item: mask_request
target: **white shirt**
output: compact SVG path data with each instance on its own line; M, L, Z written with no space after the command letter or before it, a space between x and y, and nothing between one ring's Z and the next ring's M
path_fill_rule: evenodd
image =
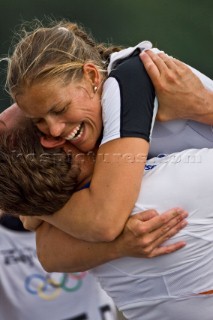
M141 189L132 214L155 207L160 213L173 207L181 207L189 212L188 226L166 243L183 240L188 244L180 250L171 254L151 259L123 258L112 261L94 269L93 273L97 276L102 286L114 300L127 319L136 320L181 320L212 320L213 308L213 295L202 296L196 294L213 289L213 200L212 196L213 188L213 149L192 149L160 158L155 158L148 161L145 170Z
M60 273L48 273L43 270L37 258L34 233L26 232L13 231L0 225L0 320L69 320L67 319L78 320L113 320L117 319L114 305L112 301L100 287L95 278L87 272L70 274Z

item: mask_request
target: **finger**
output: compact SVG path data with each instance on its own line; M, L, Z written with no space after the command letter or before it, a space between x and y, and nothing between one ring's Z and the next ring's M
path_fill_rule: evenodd
M163 59L165 64L167 65L169 69L176 72L176 74L180 74L180 75L184 72L191 72L191 69L184 63L183 62L164 53L159 53L158 55Z
M143 51L140 55L140 57L143 63L145 68L153 83L159 79L160 75L160 71L158 67L154 62L153 60L148 53L148 51Z
M20 220L21 220L24 227L26 229L31 231L36 230L36 229L41 223L43 221L34 217L24 216L20 216Z
M157 216L159 216L158 212L157 211L153 209L148 209L150 210L146 210L138 213L133 216L135 218L133 219L138 219L142 221L147 221Z
M150 257L162 256L160 255L162 255L171 253L181 249L182 248L186 245L186 242L182 241L178 242L174 244L169 245L164 247L160 247L155 249L151 252Z
M28 230L28 228L29 222L27 218L23 216L21 216L20 219L22 223L24 228Z
M134 219L134 217L130 219L127 225L129 230L137 237L138 236L142 236L146 234L147 233L151 233L156 230L156 233L153 234L153 240L160 237L168 231L175 225L187 217L187 212L180 208L174 208L167 211L161 215L160 216L156 216L153 218L147 221L142 221L138 219ZM165 228L160 228L163 226Z
M168 68L167 67L164 61L160 55L160 53L156 53L150 50L149 50L147 51L146 52L147 56L148 55L152 62L152 64L151 63L150 61L149 63L150 65L154 64L157 69L158 69L159 75L160 76L162 72L166 72L164 71Z
M158 56L159 57L162 59L169 69L176 70L177 68L177 64L175 63L175 59L172 57L164 53L159 53Z
M142 234L145 234L146 232L145 230L141 231L141 228L144 228L143 223L152 219L157 216L158 216L158 214L156 210L150 209L152 210L147 210L136 214L129 219L127 225L127 227L136 237Z
M180 68L183 70L191 70L185 63L175 58L173 58L173 60L174 64L175 64Z
M147 242L147 244L149 240L153 249L159 246L172 237L178 233L181 229L185 228L187 224L188 224L186 220L180 220L182 221L178 222L174 225L169 225L167 230L167 227L156 231L149 235L146 240ZM173 221L172 222L173 224Z
M176 225L172 226L169 227L167 232L166 232L161 228L154 232L145 234L146 235L141 235L140 244L144 251L145 252L146 250L147 256L154 250L164 243L169 239L175 235L188 224L186 220L183 221L177 222Z
M173 208L147 222L139 225L137 226L141 228L138 231L138 235L141 231L141 234L145 233L150 233L156 230L160 237L161 234L162 236L162 232L166 232L175 225L179 222L186 218L188 215L186 211L180 208Z
M179 225L181 228L182 224L188 223L183 219L186 219L188 215L187 212L184 212L179 215L176 216L167 222L166 224L150 233L151 234L157 239L158 235L160 237L162 235L168 235L169 232L173 233L173 228L177 228Z
M167 227L167 230L170 225L167 225L168 223L175 224L178 222L179 222L188 216L188 214L184 209L180 208L176 207L178 208L173 208L168 210L160 215L160 216L155 218L155 222L153 223L152 228L150 231L150 232L155 230L163 226Z
M19 218L23 225L24 226L25 226L26 220L26 216L19 215Z

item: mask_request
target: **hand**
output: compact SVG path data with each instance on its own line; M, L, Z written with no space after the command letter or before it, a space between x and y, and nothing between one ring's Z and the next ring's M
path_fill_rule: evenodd
M43 222L44 221L39 218L34 217L30 216L19 216L20 219L25 229L32 231L35 231Z
M208 109L207 101L208 94L201 81L191 70L187 65L178 60L163 53L157 54L151 51L143 51L140 56L155 88L159 104L159 110L157 116L157 120L161 121L165 121L177 119L185 119L198 120L202 121L203 120L198 118L203 114L205 109Z
M125 256L140 257L150 258L173 252L180 249L187 244L183 241L177 242L177 243L165 246L161 246L164 242L173 236L177 233L188 224L185 219L188 215L187 212L179 208L174 208L160 215L154 210L150 210L139 213L129 218L127 222L123 232L116 241L118 246L117 250L119 251L121 257Z

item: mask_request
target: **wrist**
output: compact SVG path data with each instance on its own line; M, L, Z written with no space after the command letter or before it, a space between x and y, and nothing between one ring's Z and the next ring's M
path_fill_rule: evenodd
M211 125L213 124L213 92L206 89L204 89L202 96L196 101L195 108L192 107L192 110L194 110L194 113L191 119L196 121Z
M125 242L122 236L117 237L114 241L110 243L111 245L111 260L122 258L127 256L128 255L127 252Z

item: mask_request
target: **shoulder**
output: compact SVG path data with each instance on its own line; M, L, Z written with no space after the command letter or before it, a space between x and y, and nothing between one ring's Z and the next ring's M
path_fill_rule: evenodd
M152 87L153 87L152 83L148 75L142 62L139 57L140 50L136 49L129 57L122 59L118 60L118 61L114 69L110 72L109 77L112 77L116 78L119 83L125 83L125 82L130 86L132 81L137 84L141 86L147 83Z

